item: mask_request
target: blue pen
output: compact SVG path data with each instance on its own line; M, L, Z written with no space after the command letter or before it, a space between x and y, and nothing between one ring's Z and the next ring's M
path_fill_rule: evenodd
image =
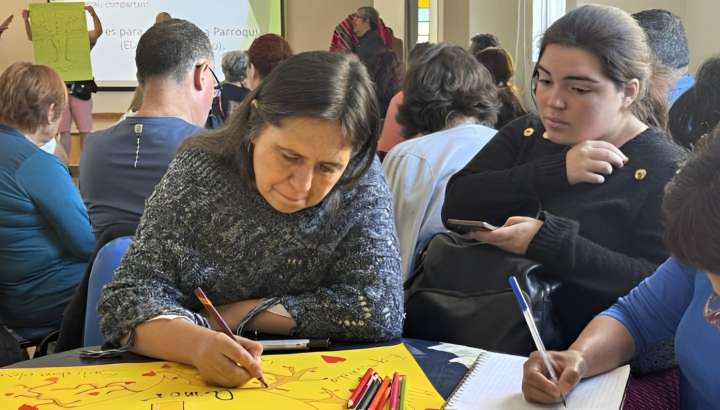
M508 279L509 284L516 298L537 349L541 356L552 380L557 385L559 383L552 360L547 352L535 323L530 306L520 288L516 278L511 275ZM565 397L561 395L563 405L566 406Z

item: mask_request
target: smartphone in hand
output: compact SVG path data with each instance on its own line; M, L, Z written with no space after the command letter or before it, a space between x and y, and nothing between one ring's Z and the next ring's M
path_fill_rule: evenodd
M476 230L485 231L492 231L497 229L498 227L483 221L470 220L454 219L447 219L447 225L458 232L465 233Z

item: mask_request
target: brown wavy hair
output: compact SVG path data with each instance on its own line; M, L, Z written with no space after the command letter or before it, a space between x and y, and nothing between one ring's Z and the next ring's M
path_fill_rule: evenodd
M52 121L57 120L62 114L67 103L67 93L65 84L57 72L49 66L32 64L28 62L18 62L8 67L0 76L0 123L28 133L33 133L43 126L47 124L49 110L52 105Z
M700 139L691 155L671 181L667 184L662 204L665 243L672 254L683 262L716 275L720 275L720 224L720 166L720 128L716 127L711 134Z
M404 99L398 110L396 118L403 129L403 134L406 139L419 135L425 135L445 129L454 116L459 115L476 118L478 122L490 127L495 125L500 107L497 88L490 72L467 51L461 47L442 42L428 48L411 66L406 74L403 88Z

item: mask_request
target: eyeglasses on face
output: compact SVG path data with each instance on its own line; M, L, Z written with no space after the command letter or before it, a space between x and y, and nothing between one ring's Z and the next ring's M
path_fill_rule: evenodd
M214 90L214 97L219 97L221 93L222 85L222 84L217 76L209 64L205 63L206 64L199 64L195 66L198 67L202 67L203 65L207 65L207 67L211 74L213 78L215 83Z
M219 97L221 93L222 87L222 85L219 79L210 66L208 66L208 68L213 77L216 84L214 87L214 97Z

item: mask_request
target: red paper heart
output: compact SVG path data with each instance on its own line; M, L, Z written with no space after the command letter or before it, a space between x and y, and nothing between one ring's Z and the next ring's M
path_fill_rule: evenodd
M168 364L165 364L160 367L162 368L170 368L172 367Z
M142 376L154 376L157 374L153 371L148 371L150 372L143 373Z
M88 395L97 396L99 393L100 392L89 392Z
M337 363L346 361L346 359L342 357L332 356L321 355L322 359L327 363Z
M49 381L54 383L58 381L60 379L57 377L49 377L51 378L46 378L45 381Z
M28 404L24 404L19 407L18 406L18 410L38 410L38 408L34 406L26 405Z

